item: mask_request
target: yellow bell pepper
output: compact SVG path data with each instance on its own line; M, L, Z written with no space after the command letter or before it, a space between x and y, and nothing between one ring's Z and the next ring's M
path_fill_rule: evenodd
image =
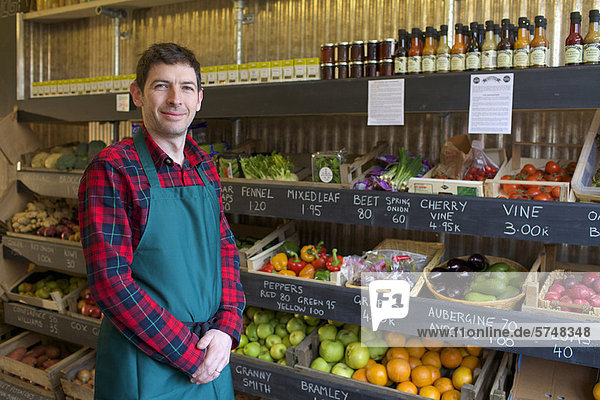
M315 260L317 253L316 249L315 249L314 245L307 245L301 248L300 258L304 261L308 263L310 263Z
M303 278L314 279L315 274L315 270L313 266L311 264L307 264L300 272L298 275L299 277Z
M285 269L287 268L288 258L286 254L284 253L278 253L270 259L270 263L271 263L277 272Z
M281 270L277 273L279 274L287 276L296 276L295 272L291 270L289 270L283 269L285 270Z

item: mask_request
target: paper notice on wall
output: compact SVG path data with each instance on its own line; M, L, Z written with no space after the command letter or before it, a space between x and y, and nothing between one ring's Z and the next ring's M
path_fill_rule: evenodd
M384 80L370 80L368 83L368 125L404 125L404 79L388 79Z
M117 112L129 112L130 110L130 95L131 94L128 93L124 94L117 94L116 97L116 108Z
M473 134L511 134L514 73L507 73L505 74L471 74L469 120L468 133Z

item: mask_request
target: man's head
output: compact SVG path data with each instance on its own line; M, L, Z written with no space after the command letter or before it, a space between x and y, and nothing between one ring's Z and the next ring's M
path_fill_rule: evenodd
M142 108L143 123L152 135L158 135L165 138L172 138L184 135L195 116L196 112L200 110L202 98L202 90L200 86L200 69L199 64L192 52L173 43L154 44L143 54L138 63L136 80L131 84L130 91L135 105Z

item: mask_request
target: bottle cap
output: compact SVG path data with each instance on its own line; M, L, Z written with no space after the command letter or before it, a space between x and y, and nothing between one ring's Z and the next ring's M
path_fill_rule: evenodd
M433 26L427 26L426 29L426 34L430 34L433 35L435 34L435 30Z
M589 11L589 17L591 22L596 22L600 21L600 10L594 9Z
M510 26L510 19L506 18L504 20L503 18L501 22L502 26Z
M486 31L487 30L492 30L494 27L494 22L493 20L489 20L485 22Z
M470 25L470 30L473 31L477 31L478 29L478 23L476 22L471 22Z
M441 34L447 34L448 30L448 25L444 25L446 24L440 26L440 30Z
M526 17L520 17L518 20L518 27L521 28L528 28L528 22Z
M570 13L570 17L571 23L581 23L581 16L580 12L576 11Z

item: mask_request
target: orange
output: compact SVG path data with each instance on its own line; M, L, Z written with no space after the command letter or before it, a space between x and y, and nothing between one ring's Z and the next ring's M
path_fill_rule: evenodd
M370 358L367 363L367 367L374 364L376 364L378 363L374 360Z
M466 349L466 350L470 355L479 357L481 354L483 349L482 348L482 347L471 346L467 346Z
M432 382L435 382L441 376L440 369L436 367L429 365L425 365L431 370L432 376Z
M449 369L455 368L459 366L462 361L463 357L457 348L449 347L445 347L440 353L441 364L445 367Z
M439 352L443 348L444 342L440 340L434 339L426 338L424 339L423 340L423 346L424 346L429 350L437 351Z
M419 392L419 395L423 397L436 400L440 400L441 395L438 389L433 386L429 385L429 386L422 387Z
M382 365L386 366L388 362L388 358L386 357L385 357L380 361Z
M374 384L383 386L387 383L388 379L386 369L383 365L375 363L376 364L367 365L366 370L366 377L369 382Z
M398 384L396 388L398 390L407 393L416 394L418 393L418 389L413 383L409 381L405 381Z
M450 389L452 390L447 391L442 394L441 400L460 400L461 394L460 392L454 389Z
M360 381L367 382L368 382L366 375L366 370L365 368L362 368L358 369L353 373L352 378Z
M476 368L481 368L481 362L479 358L475 356L469 355L463 359L460 365L463 366L470 368L473 372Z
M412 369L411 374L411 379L414 384L419 387L422 387L430 385L433 383L432 372L428 366L420 365Z
M458 347L460 348L457 348L460 353L463 356L461 357L465 357L469 355L468 351L463 347Z
M393 381L389 379L389 376L388 379L385 385L385 386L389 387L394 385L396 383L394 382Z
M408 361L400 358L396 359L393 359L388 362L386 366L387 375L392 381L397 382L402 382L410 379L411 369L410 365Z
M472 371L468 368L462 366L455 369L452 375L452 383L456 389L460 390L465 383L472 383L473 379Z
M595 400L600 400L600 382L597 382L593 388L593 396Z
M441 377L434 381L433 385L439 390L442 394L450 390L451 390L455 389L450 378L445 377Z
M414 357L410 357L408 360L411 367L411 368L415 368L417 366L422 365L422 363L420 359Z
M421 357L426 351L426 350L423 346L422 342L419 339L415 338L411 338L406 342L406 346L405 347L407 350L409 355L416 358L421 358Z
M441 362L440 355L438 352L429 350L421 357L421 362L425 365L430 365L439 368L441 367Z
M406 341L406 337L402 333L396 332L388 332L385 337L386 343L388 347L402 347L405 345Z
M407 350L405 348L399 347L393 347L387 350L386 356L388 359L401 358L407 360L409 359L409 355Z

